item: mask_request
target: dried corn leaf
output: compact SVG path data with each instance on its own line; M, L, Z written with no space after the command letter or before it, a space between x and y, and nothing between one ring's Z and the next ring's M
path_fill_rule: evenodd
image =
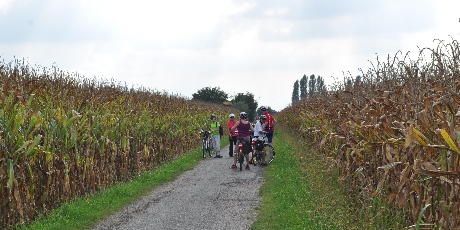
M426 138L426 136L414 127L412 129L414 138L419 142L422 146L427 147L429 142L428 138Z
M451 135L444 129L440 130L436 130L437 134L439 132L444 140L449 146L450 149L454 151L458 154L460 154L460 150L456 143L453 139Z

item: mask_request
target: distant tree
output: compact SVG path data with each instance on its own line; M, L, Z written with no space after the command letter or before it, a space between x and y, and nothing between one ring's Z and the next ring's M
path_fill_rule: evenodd
M228 99L228 94L221 90L220 87L216 87L212 88L208 87L205 87L192 94L193 98L194 99L212 103L221 104Z
M319 95L320 94L324 91L325 86L324 83L324 79L320 76L318 75L316 79L316 91Z
M315 93L316 83L315 75L313 73L310 77L310 79L308 83L309 88L308 92L309 96L311 96Z
M248 111L248 109L249 109L247 104L243 101L238 101L233 103L232 103L231 107L232 107L238 110L239 111Z
M293 88L292 97L292 103L294 103L298 101L299 101L299 82L300 81L296 80L293 87L295 88Z
M300 99L304 99L307 95L307 84L308 80L306 75L304 74L300 81Z
M348 78L346 80L345 86L345 90L351 90L353 86L353 84L352 79Z
M352 86L357 87L361 85L361 76L359 75L357 76L356 77L354 81L354 85Z
M247 111L244 111L248 114L248 118L250 121L254 120L254 119L256 115L256 111L258 104L258 102L254 99L254 95L252 93L246 92L245 94L242 93L238 93L238 94L234 96L234 98L232 102L236 102L240 101L245 103L248 107Z

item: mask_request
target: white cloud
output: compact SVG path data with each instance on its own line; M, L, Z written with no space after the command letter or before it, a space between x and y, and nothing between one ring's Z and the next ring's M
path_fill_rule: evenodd
M16 0L0 0L0 11L5 14L9 11L8 10L12 7L12 3Z
M249 91L253 93L259 102L279 110L290 103L293 83L304 75L321 75L328 84L332 82L331 76L341 79L344 73L353 76L360 74L359 68L366 70L377 55L382 59L394 54L399 50L417 52L416 46L432 46L434 38L448 38L447 35L458 35L460 31L457 12L460 2L444 0L335 1L293 0L280 1L250 0L145 1L137 0L129 1L83 0L79 1L33 0L10 1L0 0L0 31L7 31L0 38L0 56L6 60L26 57L31 63L49 67L55 63L61 69L79 73L90 78L95 76L166 91L191 97L192 93L203 87L220 87L229 94Z

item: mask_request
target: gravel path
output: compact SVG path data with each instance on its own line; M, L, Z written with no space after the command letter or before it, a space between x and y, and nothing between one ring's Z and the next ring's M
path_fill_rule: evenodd
M228 169L233 162L233 158L228 157L228 147L221 149L223 158L209 158L205 159L193 169L184 173L173 181L165 184L133 204L127 206L120 212L99 223L94 229L222 229L248 229L257 217L255 210L259 205L260 200L259 189L263 183L263 167L251 165L251 170Z

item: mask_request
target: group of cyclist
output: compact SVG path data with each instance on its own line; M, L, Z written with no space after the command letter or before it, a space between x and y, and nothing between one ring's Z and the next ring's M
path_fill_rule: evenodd
M229 156L233 158L233 164L229 167L232 169L236 169L237 158L235 153L238 151L237 147L241 141L247 143L251 143L251 133L260 140L263 140L265 136L269 145L273 145L273 137L276 121L268 111L266 106L261 107L262 114L255 123L254 127L248 120L248 116L246 112L240 112L238 121L233 113L229 115L229 120L227 124L229 135L230 144L229 151ZM213 113L211 116L212 123L211 124L211 132L215 155L215 158L221 158L220 151L220 137L218 127L220 123L216 121L216 117ZM266 166L266 154L262 153L262 166ZM249 154L245 154L246 162L249 162ZM245 168L249 170L250 168L248 163ZM269 156L273 156L272 151Z

